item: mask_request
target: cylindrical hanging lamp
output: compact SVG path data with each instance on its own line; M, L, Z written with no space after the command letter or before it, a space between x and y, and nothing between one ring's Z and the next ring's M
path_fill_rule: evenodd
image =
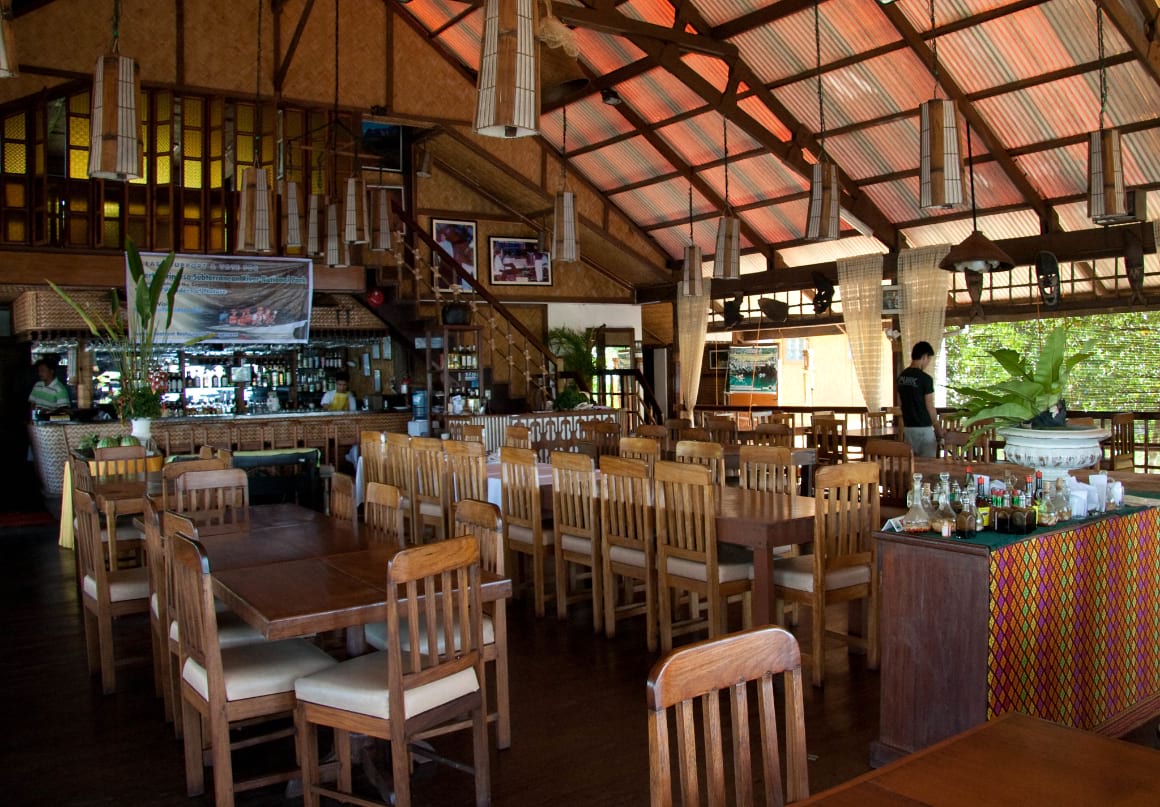
M385 187L379 187L370 192L370 249L375 252L392 251L392 240L389 193Z
M683 288L686 294L697 296L704 294L704 281L702 269L704 259L701 248L696 245L685 246L682 272Z
M322 255L322 234L324 230L324 220L325 210L321 194L310 194L308 201L307 220L307 238L306 253L314 258Z
M1090 133L1088 153L1088 215L1096 224L1122 221L1127 214L1120 131L1116 129L1101 129Z
M289 248L299 248L303 247L301 209L299 191L299 183L295 181L283 181L282 186L282 197L284 213L283 233L284 247Z
M239 203L238 230L236 252L271 252L271 215L272 199L266 168L250 165L242 170L242 185Z
M957 106L952 100L933 99L920 104L921 133L920 207L925 210L953 208L964 203L964 181L963 160L959 135L959 117Z
M344 228L344 241L348 244L366 244L369 240L369 228L367 202L367 191L365 182L361 177L352 176L347 179L346 188Z
M10 15L9 2L0 2L0 78L11 78L19 75L18 62L15 45L15 39Z
M562 167L560 186L554 201L553 258L554 262L579 262L580 255L574 193L567 189L567 106L562 111L562 147L561 151Z
M143 154L138 100L140 92L139 67L134 59L114 52L99 57L96 63L92 93L90 150L88 174L90 178L117 180L132 180L140 177Z
M344 237L342 206L337 199L329 198L326 208L325 223L325 262L328 267L342 268L348 266L348 250Z
M840 235L840 189L836 165L823 158L813 166L811 178L806 239L812 241L836 240Z
M540 79L536 37L539 0L485 0L481 58L477 86L477 103L474 125L475 132L486 136L508 138L538 135L540 106Z

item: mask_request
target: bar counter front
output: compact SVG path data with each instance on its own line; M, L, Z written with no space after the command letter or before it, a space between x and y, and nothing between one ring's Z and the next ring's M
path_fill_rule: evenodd
M998 715L1015 711L1111 736L1123 734L1160 712L1160 509L1128 508L1020 536L983 532L974 540L943 539L930 534L876 533L881 581L881 689L880 737L871 747L871 764L877 766L954 735Z

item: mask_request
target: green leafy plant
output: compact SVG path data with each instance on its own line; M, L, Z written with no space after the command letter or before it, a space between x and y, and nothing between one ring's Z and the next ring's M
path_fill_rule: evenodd
M595 329L588 329L581 331L563 327L558 327L550 330L548 334L548 348L563 361L563 371L576 374L578 387L582 390L591 390L591 379L598 369L598 362L593 354Z
M147 276L138 250L132 239L126 239L126 254L129 273L129 284L126 290L130 315L136 321L131 325L123 313L116 289L110 291L110 310L106 316L83 308L67 293L50 280L49 285L81 317L92 333L118 360L121 373L121 393L117 402L122 419L160 417L160 397L165 388L164 378L159 371L155 343L160 318L158 310L163 294L167 302L163 331L168 329L172 322L174 302L183 277L183 269L179 269L170 281L170 274L175 258L172 252L164 258L151 278Z
M589 401L588 396L581 392L574 383L569 383L567 387L556 395L554 405L557 410L562 411L574 409L578 406Z
M1008 348L987 351L1009 375L1008 379L986 388L959 386L950 387L963 397L959 412L966 417L963 427L971 427L983 421L988 422L972 431L972 440L984 431L997 426L1026 425L1036 428L1061 425L1066 416L1065 395L1071 370L1092 355L1086 342L1077 353L1067 354L1067 328L1060 325L1047 334L1037 355L1032 358Z

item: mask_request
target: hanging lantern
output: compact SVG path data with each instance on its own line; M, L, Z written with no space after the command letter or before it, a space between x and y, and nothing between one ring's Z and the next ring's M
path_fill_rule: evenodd
M282 195L285 214L283 229L284 246L289 249L294 249L303 247L302 234L302 225L298 183L294 181L283 181L282 186Z
M142 154L141 127L138 103L140 92L140 78L138 65L132 58L113 53L98 57L94 73L91 113L91 133L88 174L90 178L117 180L131 180L141 177Z
M336 199L329 199L326 209L325 224L325 262L328 267L340 268L348 266L348 252L347 245L344 239L344 231L341 224L343 220L341 205Z
M1100 129L1091 133L1089 137L1088 160L1088 215L1095 223L1099 224L1130 220L1127 209L1122 160L1120 133L1118 129Z
M344 239L347 244L364 244L369 242L369 228L367 204L367 193L365 181L360 177L352 176L347 179L346 190L344 228Z
M322 197L318 194L311 194L308 201L307 222L307 238L306 253L311 256L320 256L322 252L322 235L325 223L324 219L325 211L322 201Z
M713 278L734 279L740 277L740 219L726 214L719 219L713 270Z
M921 162L920 183L921 191L920 208L924 210L953 208L964 202L964 170L959 135L959 117L956 104L950 100L933 99L920 105L921 131Z
M477 104L473 131L484 136L508 138L538 135L540 102L537 30L538 0L485 0L481 58L477 87Z
M385 187L379 187L370 192L370 247L373 252L392 251L392 238L390 214L390 204L389 193Z
M836 240L840 234L840 191L837 167L823 157L813 167L810 188L806 239L812 241Z
M701 248L697 244L684 247L684 256L682 276L683 282L682 288L685 294L691 296L700 296L704 294L703 261L703 256Z
M0 78L11 78L19 75L18 62L15 46L15 39L7 3L0 3Z
M271 194L266 169L252 166L242 169L242 190L239 201L238 228L236 252L272 252L270 233L271 229Z
M577 262L580 258L577 234L577 225L574 194L570 191L561 191L556 194L554 209L553 245L552 256L554 262Z

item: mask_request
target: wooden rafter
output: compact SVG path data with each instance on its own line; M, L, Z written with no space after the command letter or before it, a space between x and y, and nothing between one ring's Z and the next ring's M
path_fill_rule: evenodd
M314 6L314 0L306 0L305 4L299 18L285 53L279 63L274 75L274 88L276 93L280 93L287 74ZM281 4L277 9L280 17Z
M1111 22L1128 43L1133 52L1154 81L1160 82L1160 36L1157 31L1157 9L1152 7L1150 17L1144 6L1138 5L1135 10L1139 15L1134 14L1123 0L1096 0L1097 5L1101 6Z

